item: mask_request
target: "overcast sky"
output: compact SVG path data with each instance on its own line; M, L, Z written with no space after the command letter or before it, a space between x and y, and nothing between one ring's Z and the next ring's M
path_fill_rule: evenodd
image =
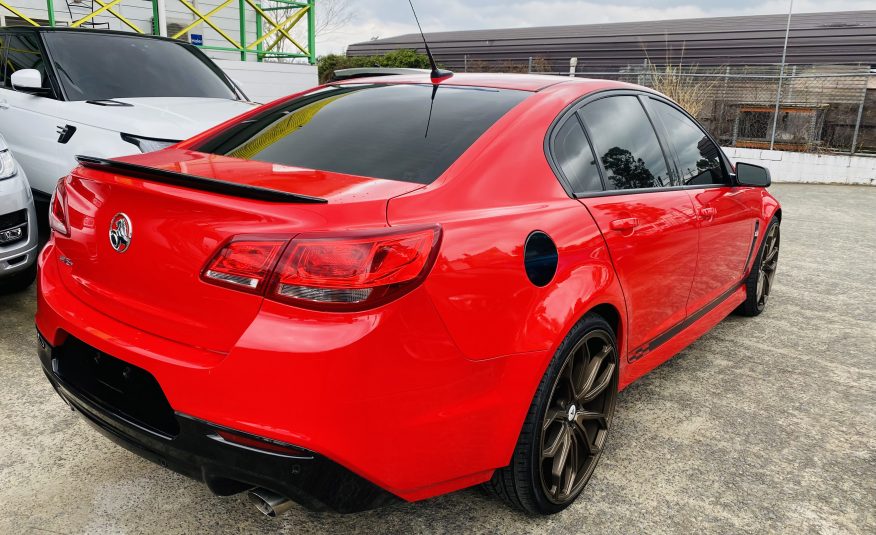
M439 1L414 0L425 32L438 31L617 22L739 15L788 13L788 0L724 0L625 0L621 1L551 0L445 0ZM342 53L349 44L368 40L374 37L388 37L415 32L416 28L407 0L347 0L356 14L351 24L332 34L318 36L318 54ZM794 12L818 12L875 9L876 3L872 0L795 0Z

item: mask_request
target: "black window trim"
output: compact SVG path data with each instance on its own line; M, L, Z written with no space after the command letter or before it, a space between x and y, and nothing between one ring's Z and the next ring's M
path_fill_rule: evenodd
M5 88L6 80L6 55L8 48L8 44L7 46L6 41L11 33L4 31L0 32L0 89Z
M644 90L628 89L606 89L587 94L566 107L552 122L545 137L544 148L546 158L557 179L570 198L579 199L676 191L712 189L737 186L733 173L728 172L732 167L721 146L698 122L671 101L659 94ZM617 190L607 189L602 162L597 156L597 162L603 185L603 191L575 192L563 173L553 153L554 141L559 130L572 115L578 115L578 119L584 129L586 137L591 146L591 150L595 150L590 133L578 112L585 106L597 100L614 96L626 96L637 96L651 123L667 162L668 173L676 169L674 156L667 152L665 134L655 126L649 108L641 99L653 98L668 103L692 119L707 136L720 149L719 153L726 172L729 176L728 184L691 185Z

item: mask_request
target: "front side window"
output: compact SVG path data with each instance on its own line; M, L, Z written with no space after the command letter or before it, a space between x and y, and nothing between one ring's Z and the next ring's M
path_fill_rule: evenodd
M669 143L674 150L678 161L679 185L699 185L722 184L726 183L723 166L720 156L720 150L702 130L699 126L681 112L666 103L651 99L652 107L667 131Z
M637 96L624 95L604 98L585 105L580 112L606 173L609 189L623 190L665 187L671 186L670 177L666 161L656 134Z
M37 33L18 34L11 34L3 41L6 52L4 69L5 75L4 85L11 88L11 75L18 70L29 69L36 69L42 74L42 87L47 90L51 87L49 81L43 55L39 45L39 37Z
M557 132L553 145L553 154L564 175L575 193L602 191L603 187L599 173L598 166L590 144L587 139L577 116L571 116Z
M346 85L319 91L267 109L260 114L232 127L195 149L204 152L301 168L426 184L433 182L500 118L532 93L519 91L463 87L401 84L397 85Z
M51 53L58 79L68 99L74 101L150 97L176 97L238 99L237 95L220 69L193 46L177 42L132 36L63 31L45 33L45 42Z

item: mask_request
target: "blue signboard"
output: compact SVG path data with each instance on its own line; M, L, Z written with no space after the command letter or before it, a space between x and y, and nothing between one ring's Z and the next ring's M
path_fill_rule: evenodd
M199 34L190 34L190 38L191 44L198 46L202 46L203 44L203 35Z

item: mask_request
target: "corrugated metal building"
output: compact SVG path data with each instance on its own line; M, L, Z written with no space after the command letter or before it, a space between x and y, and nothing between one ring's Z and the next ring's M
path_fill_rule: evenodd
M708 66L725 65L759 65L780 63L787 19L786 15L749 16L546 27L427 33L430 46L438 61L451 70L463 71L474 65L500 71L504 66L525 64L530 57L537 58L542 71L568 71L570 57L579 57L579 70L612 70L630 65L641 65L648 57L654 63L665 63ZM859 64L876 66L876 10L841 12L794 14L792 21L787 62L793 64ZM382 54L397 49L424 50L418 33L350 45L347 54L353 56Z
M509 29L444 32L427 34L430 47L441 65L457 72L472 71L569 73L570 58L578 57L577 75L616 79L662 89L660 78L679 79L675 86L684 91L694 90L699 96L696 114L725 144L745 147L770 148L775 103L778 96L780 109L775 146L785 150L863 152L876 152L876 77L870 70L876 68L876 10L863 11L793 14L787 57L788 69L779 73L788 15L772 15ZM398 49L424 50L419 33L350 45L348 55L356 56L381 54Z

